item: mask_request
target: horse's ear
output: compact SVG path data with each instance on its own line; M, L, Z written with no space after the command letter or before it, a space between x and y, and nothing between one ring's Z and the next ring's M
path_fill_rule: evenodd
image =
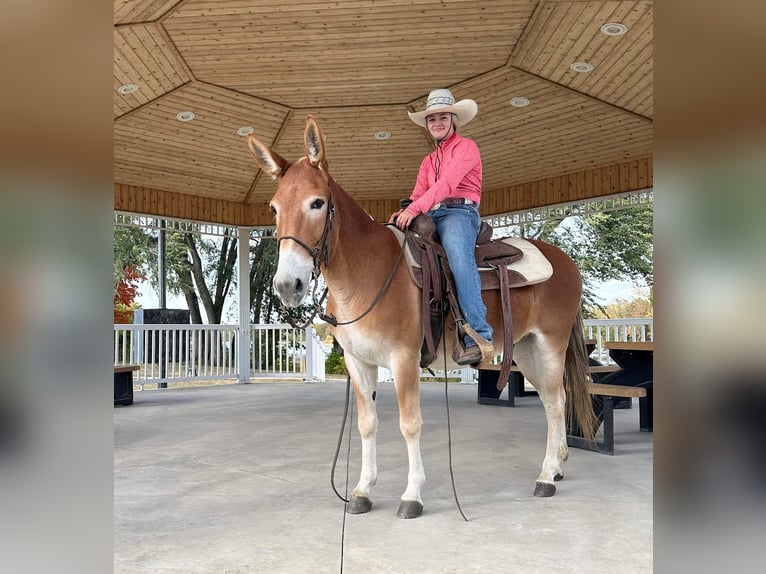
M251 134L247 137L248 146L254 157L257 163L261 168L265 172L275 179L283 174L285 170L289 167L290 163L275 152L271 150Z
M323 136L315 119L312 115L308 115L304 134L306 155L311 165L315 167L320 166L326 167L325 149Z

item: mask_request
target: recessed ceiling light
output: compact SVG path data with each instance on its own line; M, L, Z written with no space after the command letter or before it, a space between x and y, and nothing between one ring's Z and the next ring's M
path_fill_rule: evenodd
M518 107L523 107L528 105L529 104L529 100L525 97L521 96L516 96L518 97L513 97L509 102L511 106Z
M122 95L130 94L136 92L139 88L139 86L133 83L129 83L122 85L118 88L118 92Z
M584 62L576 62L570 65L570 69L576 72L581 73L585 73L593 71L593 67L590 63Z
M603 34L611 36L617 36L622 35L626 33L628 29L624 24L612 22L603 25L600 29Z
M238 127L237 134L241 136L246 136L254 132L254 128L249 126L244 126L239 128Z
M183 122L187 122L191 121L195 118L195 114L193 112L189 111L180 111L176 116L177 120Z
M374 133L374 138L377 140L386 140L390 138L392 134L388 131L382 130Z

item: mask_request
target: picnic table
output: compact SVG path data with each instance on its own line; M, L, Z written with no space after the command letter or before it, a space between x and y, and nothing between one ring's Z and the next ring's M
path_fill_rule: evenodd
M640 430L646 432L653 432L653 342L618 342L610 341L603 344L604 348L608 349L610 356L621 369L603 378L599 382L606 385L610 384L624 386L641 387L646 389L646 396L639 398L640 416Z

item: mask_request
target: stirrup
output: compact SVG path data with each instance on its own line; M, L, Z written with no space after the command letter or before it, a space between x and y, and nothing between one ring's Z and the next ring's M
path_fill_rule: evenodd
M494 345L480 335L465 321L462 326L463 329L468 336L476 342L481 352L481 363L489 363L494 357Z

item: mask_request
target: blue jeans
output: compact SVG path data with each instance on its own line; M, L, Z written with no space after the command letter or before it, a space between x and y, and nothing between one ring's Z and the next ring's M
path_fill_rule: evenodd
M486 308L481 297L481 283L474 253L480 223L478 210L475 206L463 205L447 205L426 213L433 219L438 236L445 250L456 285L458 302L465 320L479 334L492 343L492 329L486 319ZM465 336L466 347L476 345L470 337Z

